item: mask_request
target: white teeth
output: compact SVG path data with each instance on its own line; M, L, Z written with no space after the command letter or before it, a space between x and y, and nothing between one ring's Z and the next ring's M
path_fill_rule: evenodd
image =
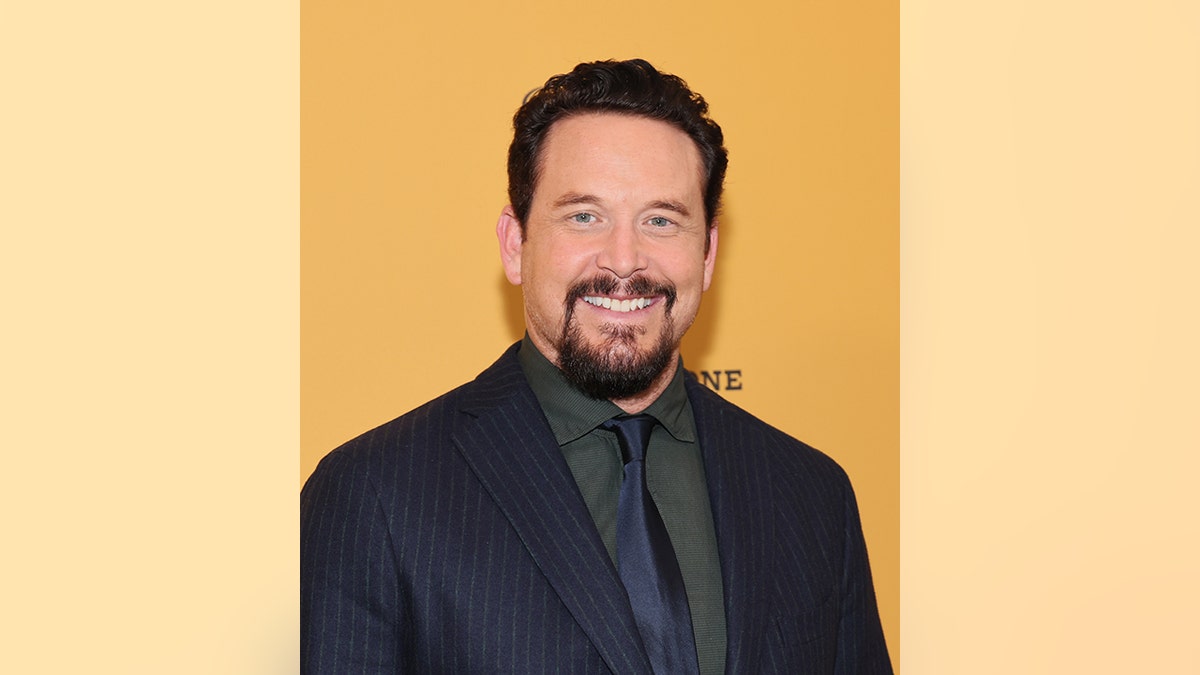
M642 298L619 300L614 300L608 297L592 296L584 296L583 300L593 305L614 311L625 313L642 309L651 305L652 301L648 298Z

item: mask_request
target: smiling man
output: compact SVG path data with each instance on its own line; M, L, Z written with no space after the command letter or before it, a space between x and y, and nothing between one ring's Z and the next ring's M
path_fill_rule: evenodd
M527 335L474 381L346 444L325 458L303 490L301 556L302 666L305 672L724 673L890 673L857 510L849 480L831 459L726 402L687 376L678 349L712 281L718 247L717 213L727 161L720 127L708 117L706 102L680 79L637 61L585 63L546 82L516 113L508 163L510 205L502 210L496 229L505 276L523 290Z

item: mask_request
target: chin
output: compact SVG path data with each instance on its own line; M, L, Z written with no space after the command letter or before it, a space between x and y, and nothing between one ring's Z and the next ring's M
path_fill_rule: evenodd
M672 339L674 333L668 321L656 339L649 339L644 328L624 325L608 325L601 328L599 338L595 340L585 337L577 323L571 322L565 326L558 347L559 367L572 385L592 398L611 400L633 397L648 390L674 362L676 347Z

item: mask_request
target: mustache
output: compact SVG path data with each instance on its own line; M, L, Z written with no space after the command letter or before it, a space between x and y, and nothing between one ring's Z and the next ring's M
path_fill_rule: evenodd
M646 297L653 296L662 296L666 301L665 311L669 314L675 303L677 296L676 286L668 281L655 280L643 275L638 275L625 280L620 280L611 276L598 275L589 279L578 282L569 289L566 299L566 305L568 316L572 313L576 302L587 295L620 295Z

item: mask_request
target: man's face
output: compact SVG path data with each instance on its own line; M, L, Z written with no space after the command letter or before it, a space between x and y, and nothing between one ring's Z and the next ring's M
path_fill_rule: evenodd
M497 228L508 280L523 287L527 331L536 346L586 392L599 398L624 399L646 392L677 359L680 340L695 318L702 294L710 285L716 250L715 226L707 252L700 155L691 138L666 122L610 113L588 113L560 120L550 128L541 147L540 172L522 242L519 226L510 208L504 210Z

